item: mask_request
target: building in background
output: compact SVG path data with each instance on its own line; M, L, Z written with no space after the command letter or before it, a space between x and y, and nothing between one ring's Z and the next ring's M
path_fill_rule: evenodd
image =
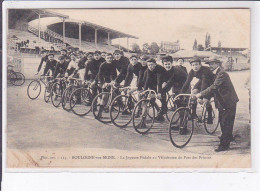
M160 47L161 53L174 53L180 50L180 43L178 39L176 42L162 41L161 44L161 49Z

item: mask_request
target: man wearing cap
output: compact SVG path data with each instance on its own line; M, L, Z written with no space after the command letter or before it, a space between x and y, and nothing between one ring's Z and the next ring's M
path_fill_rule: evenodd
M46 66L44 70L43 75L46 75L49 70L50 70L53 76L56 66L57 62L54 58L54 54L53 53L49 53L51 54L48 54L48 59L46 63Z
M64 56L60 56L58 59L59 61L56 66L54 73L54 78L59 77L64 77L66 70L68 66L69 65L65 62L65 58Z
M207 63L209 64L210 70L214 73L215 77L214 83L196 95L197 98L202 98L208 96L214 95L215 104L219 111L219 117L222 134L220 138L220 143L217 149L215 149L216 152L225 151L229 149L230 143L233 139L233 129L236 112L236 105L239 100L233 85L230 78L228 74L221 66L221 61L216 58L211 58Z
M190 62L192 68L189 73L186 81L183 86L181 90L181 93L183 93L187 92L190 86L190 84L194 77L198 78L199 80L195 85L192 90L192 93L195 94L199 93L199 92L204 90L211 85L214 81L214 76L213 74L208 67L204 66L202 66L201 61L199 57L194 57ZM197 102L195 101L194 101L191 107L192 111L192 117L195 118L197 117L196 110L197 106ZM212 108L210 107L208 107L208 124L211 124L212 122ZM209 96L208 97L204 97L209 100L211 97Z
M48 58L47 51L46 50L42 50L40 54L41 54L41 60L37 70L36 76L40 71L42 67L44 61L46 65Z

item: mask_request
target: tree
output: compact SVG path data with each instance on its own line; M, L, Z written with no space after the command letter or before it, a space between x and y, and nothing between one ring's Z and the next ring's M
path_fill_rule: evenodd
M197 50L198 49L197 40L195 39L193 47L193 50Z
M146 43L142 45L143 49L142 49L144 53L149 53L150 47L148 43Z
M203 45L201 44L199 44L198 47L198 51L203 51L204 49Z
M141 50L138 44L137 43L133 43L131 46L132 49L131 50L136 53L140 53L141 51Z
M208 32L206 33L205 42L205 48L209 47L208 46Z
M160 49L157 43L156 42L152 42L150 48L150 53L153 54L157 54L158 53Z

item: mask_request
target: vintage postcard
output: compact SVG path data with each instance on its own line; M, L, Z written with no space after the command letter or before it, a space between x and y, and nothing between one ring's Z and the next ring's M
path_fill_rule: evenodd
M164 169L176 170L181 169L251 169L250 88L250 9L88 9L83 7L79 9L45 9L44 7L35 9L7 8L6 33L6 74L6 104L7 124L4 129L6 149L6 168L13 170L68 168L95 169Z

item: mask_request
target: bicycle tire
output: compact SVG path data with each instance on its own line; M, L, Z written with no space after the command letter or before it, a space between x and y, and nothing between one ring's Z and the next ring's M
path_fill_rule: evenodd
M142 99L136 104L132 115L132 120L133 126L136 132L143 135L143 134L147 134L152 128L154 123L155 117L155 109L150 100L146 99ZM143 110L143 103L148 103L148 105L151 105L147 107L150 108L151 106L152 114L150 115L148 110L148 114L146 109ZM147 120L146 122L147 115L151 120L151 124L148 128L147 126ZM138 122L138 118L141 116L142 117L140 122ZM143 126L147 127L147 128L142 131L140 130L145 127ZM141 111L141 115L139 115L140 113Z
M99 113L99 109L98 108L97 110L98 104L100 108L99 102L99 98L103 99L102 98L101 95L108 95L108 102L109 102L109 99L111 102L110 92L103 92L99 94L93 99L92 106L92 112L94 116L95 119L101 122L106 124L107 123L111 123L111 120L109 115L109 119L100 119L103 118L99 115L102 115L97 113ZM106 103L105 107L104 108L105 113L107 113L109 111L109 107L111 103L110 103ZM103 112L102 113L103 115Z
M177 106L175 102L174 103L174 99L171 95L170 97L168 97L166 104L167 104L167 108L166 117L169 123L170 121L170 120L172 116L170 113L174 113L177 108Z
M32 100L34 100L38 98L41 92L41 85L40 81L36 80L34 80L31 82L30 83L27 88L27 93L28 97ZM39 90L34 97L33 95L32 97L32 92L30 92L30 88L33 87L32 89L35 90L39 88ZM36 85L33 85L34 84Z
M64 91L62 95L61 104L62 104L62 108L67 111L69 111L67 112L71 111L69 103L71 93L73 92L76 87L75 85L71 85L67 87Z
M132 113L135 106L132 105L134 104L130 104L131 107L129 107L129 100L129 96L127 95L118 95L112 102L110 108L110 117L111 121L114 125L118 127L123 128L129 125L129 124L132 120ZM123 119L126 121L121 124L118 120L121 112ZM123 101L126 101L127 103L126 107L120 103L121 101L123 104ZM112 114L114 113L114 111L118 110L116 115ZM124 100L120 100L120 98L127 98ZM131 97L132 101L130 103L134 103L132 98ZM124 110L126 114L124 116ZM115 107L117 104L118 108ZM128 114L130 115L127 115Z
M207 104L204 104L203 111L203 122L205 131L209 134L212 135L215 133L218 128L219 124L220 123L218 113L216 108L214 112L213 105L212 108L212 112L213 116L212 114L213 120L212 125L216 124L214 125L216 126L211 126L211 130L210 127L211 124L208 124L207 114L206 105ZM213 100L211 103L211 105L213 101L214 102Z
M25 81L25 77L22 73L18 72L14 72L15 75L16 73L16 78L14 82L12 82L13 85L18 86L22 86L23 85ZM17 81L20 80L20 82Z
M185 107L179 107L174 113L170 121L168 129L169 129L169 134L170 140L173 145L174 146L178 148L182 148L186 146L190 141L192 137L194 129L194 120L188 118L191 117L191 113L189 108ZM187 125L187 122L191 122L191 129L189 129L190 133L190 134L181 134L181 128L184 125ZM181 143L177 143L177 134L180 140L181 141L185 143L179 144ZM181 123L181 127L176 124L176 123L180 121ZM182 140L185 135L187 138L187 139L186 140ZM184 111L184 116L181 112L182 111ZM188 127L186 126L186 130L188 131ZM177 117L178 120L173 120ZM183 117L184 118L179 118L182 117L181 115L183 115ZM183 124L183 120L184 122L186 124ZM175 135L172 134L175 133ZM186 136L187 135L188 135L188 137ZM176 136L176 140L175 138Z
M89 90L88 88L79 88L75 90L74 90L70 96L70 108L74 114L76 114L78 116L85 116L91 111L92 107L92 95ZM81 101L79 105L80 106L77 106L76 102L78 99L79 98L78 95L80 95L80 99ZM85 106L86 108L88 104L90 104L89 108L85 109ZM89 101L86 100L86 96L89 100ZM79 111L83 109L83 111L81 112Z
M53 84L51 88L50 97L51 97L51 101L54 107L58 108L61 103L62 97L62 91L61 84L58 82L57 82ZM61 98L57 100L57 97L59 97Z

